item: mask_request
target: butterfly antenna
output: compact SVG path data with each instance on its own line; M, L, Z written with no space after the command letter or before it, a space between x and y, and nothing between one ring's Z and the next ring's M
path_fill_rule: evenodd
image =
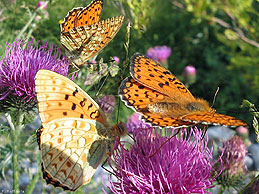
M179 133L181 129L182 128L178 128L177 132L166 140L167 141L164 141L154 153L147 157L150 158L154 156L154 155L158 153L158 152L161 148L162 147L174 137L178 134L179 134Z
M218 87L214 95L213 102L212 101L212 106L210 107L213 107L215 103L216 99L216 97L219 91L219 87Z

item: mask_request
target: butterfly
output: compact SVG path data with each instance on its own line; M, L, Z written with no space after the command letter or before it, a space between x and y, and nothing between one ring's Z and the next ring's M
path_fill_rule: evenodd
M125 102L126 105L142 115L142 117L147 123L151 123L155 126L161 126L163 127L172 126L176 127L181 126L188 126L196 124L207 124L231 126L246 126L247 124L242 121L230 116L216 113L215 110L210 107L207 101L199 98L195 98L191 93L173 74L156 62L144 55L136 53L131 59L130 64L130 71L131 77L128 77L122 81L119 90L120 99Z
M82 66L86 61L92 58L108 45L108 44L114 37L120 29L123 23L124 16L118 16L101 21L99 21L101 16L103 5L103 0L94 0L85 8L81 7L72 9L67 15L64 19L60 26L61 30L60 40L66 51L67 56L72 62L74 64L78 66Z
M42 160L42 168L43 176L47 183L57 187L61 187L66 190L74 191L82 185L89 183L97 168L107 153L111 152L116 138L128 132L122 123L111 127L108 123L104 113L95 101L76 84L71 80L59 74L49 70L39 70L36 75L35 80L35 89L38 102L39 112L43 128L37 131L37 137Z

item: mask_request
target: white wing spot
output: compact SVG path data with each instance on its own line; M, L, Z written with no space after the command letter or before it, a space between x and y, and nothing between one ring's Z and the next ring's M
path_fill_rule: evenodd
M78 141L79 142L79 146L81 147L85 147L84 146L86 142L85 138L84 137L80 137Z

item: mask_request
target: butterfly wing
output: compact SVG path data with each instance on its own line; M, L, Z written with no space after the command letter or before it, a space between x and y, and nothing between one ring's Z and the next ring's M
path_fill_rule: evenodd
M89 57L90 58L91 58L98 53L109 44L109 42L113 39L120 29L122 25L124 20L124 16L117 16L115 17L109 18L98 23L98 25L99 25L103 26L106 30L102 39L103 40L100 40L98 45Z
M248 125L244 122L231 116L210 112L196 112L196 113L183 116L181 120L195 123L199 123L209 125L209 124L216 125L222 125L235 127L238 126L246 126Z
M179 118L169 117L162 117L158 115L150 114L144 114L142 117L143 120L145 120L145 122L150 123L154 126L167 127L176 127L180 126L185 127L195 124L193 122L183 121L183 120Z
M111 147L112 142L100 136L99 134L105 133L106 128L100 123L94 120L75 118L62 118L60 119L56 119L45 124L44 128L39 132L37 133L39 141L39 145L42 158L42 165L43 175L47 182L47 183L73 191L80 187L81 185L89 183L97 168L103 159L103 158L107 152L108 147Z
M145 122L150 123L155 126L160 126L164 127L169 126L186 126L191 124L193 123L182 121L183 120L177 118L169 117L158 115L152 114L154 113L149 112L149 105L154 102L158 102L171 100L168 97L161 93L155 90L145 86L130 77L129 77L125 79L124 79L121 84L119 90L119 94L121 98L121 100L125 102L126 105L142 115L142 119L146 120L145 121Z
M103 0L93 0L87 7L83 8L84 7L75 8L68 12L67 16L64 19L60 26L61 28L61 32L66 32L76 27L88 25L91 25L95 23L99 22L101 16L103 5Z
M35 80L35 88L38 102L39 110L39 114L44 128L47 123L56 119L63 118L70 118L68 117L77 118L81 118L95 120L107 127L109 126L106 120L105 115L96 102L79 87L79 86L69 79L59 74L49 70L39 70L36 75Z
M93 47L92 51L93 50L100 44L96 41L101 41L103 38L104 34L106 30L103 25L93 24L93 25L74 28L67 32L61 32L60 40L62 45L63 45L68 52L69 53L71 53L71 55L76 55L80 56L82 53L82 51L85 55L90 50L91 52L91 49L85 50L84 49L90 48L86 46L89 45Z
M79 8L74 8L70 11L69 11L67 15L64 19L62 23L60 24L61 32L66 32L74 28L75 26L76 17L77 18L79 13L80 13L82 9L83 11L83 7L77 7Z
M76 19L75 23L75 27L83 26L87 25L91 25L95 23L99 22L102 12L103 4L103 0L93 0L89 5L82 10L81 11Z
M70 59L77 65L83 65L86 61L90 59L100 52L104 48L105 48L108 44L114 37L117 33L121 27L125 16L119 16L104 20L96 24L88 26L83 26L75 28L67 32L61 33L61 42L68 52L67 54Z
M141 54L135 53L131 59L130 67L130 71L131 75L134 79L142 84L167 96L172 100L170 101L177 103L180 101L182 102L180 103L189 102L195 99L193 96L185 86L173 75L166 69L157 63L146 56Z
M121 98L121 100L125 102L125 103L128 107L133 108L134 111L142 113L148 112L148 105L154 101L158 101L165 100L167 97L160 93L141 84L132 78L131 77L127 77L127 78L123 80L119 88L119 94Z

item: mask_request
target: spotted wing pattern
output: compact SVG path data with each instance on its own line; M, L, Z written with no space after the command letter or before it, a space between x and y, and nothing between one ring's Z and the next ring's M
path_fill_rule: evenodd
M147 57L141 54L136 53L133 57L132 57L130 65L130 72L132 77L137 81L143 85L147 86L171 98L176 102L182 100L180 101L185 101L189 102L191 100L195 99L188 89L173 75L166 69L154 61Z
M42 123L43 127L47 123L56 119L63 118L68 118L70 117L75 118L79 118L95 120L102 124L106 127L108 126L105 115L96 102L87 94L82 90L79 86L69 79L57 73L47 70L41 70L36 74L35 83L35 87L38 101L39 109L39 113Z
M84 64L88 60L95 56L97 54L104 48L108 45L108 44L115 36L121 27L125 16L118 16L116 17L110 18L89 26L87 25L71 29L70 31L65 32L61 32L61 42L68 52L67 51L67 55L73 63L79 66Z
M190 122L184 121L180 119L169 117L164 117L157 115L153 115L153 114L149 112L149 104L153 103L154 102L165 101L169 101L168 97L161 93L155 90L145 86L141 84L132 78L128 77L122 81L119 91L119 95L121 96L122 101L124 101L127 106L133 108L133 110L142 114L142 120L143 118L146 122L151 123L155 126L164 126L162 127L171 126L186 126L190 125Z
M194 123L199 123L207 125L216 125L233 126L247 126L247 124L240 120L235 118L234 117L216 113L206 112L196 112L198 113L187 115L182 117L182 120L187 121Z
M39 70L35 78L35 86L39 109L39 113L42 123L42 129L37 131L37 140L41 151L43 176L48 183L64 189L74 191L82 185L88 183L105 155L112 150L116 136L126 132L126 129L118 125L110 127L103 112L95 102L77 85L69 79L57 73L47 70Z
M43 175L48 184L51 184L57 187L61 187L66 190L74 191L82 185L89 183L96 170L112 143L112 141L99 136L98 132L107 130L104 126L94 120L75 118L68 118L66 119L56 119L46 124L44 128L38 134L40 141L40 148L42 159L42 165Z
M122 100L125 104L141 114L143 119L147 122L157 126L167 127L168 126L188 126L196 124L207 124L233 126L246 126L247 124L242 121L230 116L218 114L209 106L207 101L194 97L186 87L173 75L166 69L146 56L137 53L131 58L130 71L132 78L126 78L121 84L119 91Z
M61 32L66 32L76 27L88 25L91 25L99 22L101 16L103 5L103 0L93 0L88 6L84 8L82 7L72 9L67 15L64 19L64 20L61 24Z

